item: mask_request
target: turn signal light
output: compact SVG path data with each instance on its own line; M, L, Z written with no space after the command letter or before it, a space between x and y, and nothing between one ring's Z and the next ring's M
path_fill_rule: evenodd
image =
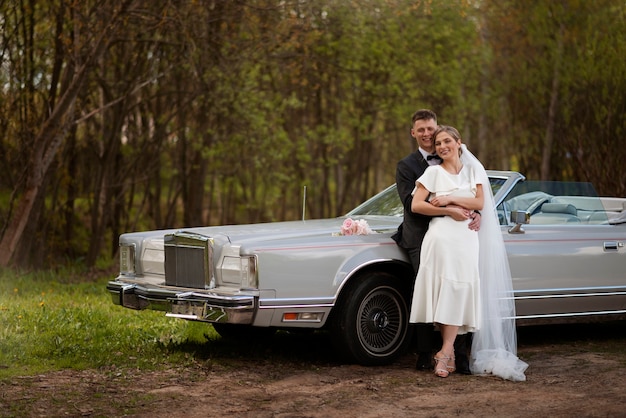
M323 312L287 312L283 314L282 322L321 322L323 316Z

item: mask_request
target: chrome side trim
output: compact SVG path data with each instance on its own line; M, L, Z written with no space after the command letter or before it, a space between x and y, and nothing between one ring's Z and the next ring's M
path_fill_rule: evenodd
M555 299L577 297L604 296L626 296L626 291L617 291L615 292L599 292L595 293L575 294L558 294L546 295L524 296L517 296L513 298L516 300L520 300L543 299Z
M334 304L293 304L289 305L259 305L259 309L298 309L319 308L330 308L334 307Z
M626 321L626 311L600 311L597 312L570 314L553 315L549 316L527 316L517 317L515 320L516 326L520 327L542 325L567 324L596 323L611 321Z
M626 314L626 310L615 310L613 311L607 311L585 312L554 314L528 315L520 316L515 317L516 320L535 319L550 318L557 318L580 317L588 316L609 315L613 315ZM510 317L504 319L511 319Z
M534 315L530 315L516 316L515 319L524 319L547 318L565 318L579 316L603 315L626 314L626 309L615 311L609 311L587 312L578 312L562 314L552 314ZM509 317L505 319L510 319Z

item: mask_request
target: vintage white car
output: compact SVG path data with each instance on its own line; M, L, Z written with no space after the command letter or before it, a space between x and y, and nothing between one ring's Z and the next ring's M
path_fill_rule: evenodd
M404 352L412 336L407 319L414 278L407 256L391 238L402 219L402 207L394 184L340 218L228 226L204 227L129 233L120 236L120 274L106 285L114 303L128 308L162 310L170 317L211 323L223 337L243 335L251 338L280 329L328 329L338 349L350 360L365 365L385 365ZM514 295L503 295L516 299L517 325L554 322L626 319L626 199L598 197L590 184L527 181L518 172L488 171L513 275ZM339 235L340 228L347 217L356 220L365 219L373 233L365 235Z

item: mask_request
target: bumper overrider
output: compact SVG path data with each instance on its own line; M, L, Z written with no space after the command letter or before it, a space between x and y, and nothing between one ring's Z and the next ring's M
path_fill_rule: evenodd
M118 281L112 281L107 284L107 290L111 293L113 303L127 308L140 310L147 309L166 311L166 316L198 321L240 324L251 324L258 306L258 298L250 295L221 295L213 292L203 291L196 292L165 289L161 287L132 283L126 283Z

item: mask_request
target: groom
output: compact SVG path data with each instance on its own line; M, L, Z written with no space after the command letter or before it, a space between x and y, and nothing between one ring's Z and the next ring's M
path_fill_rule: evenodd
M442 160L436 155L432 135L437 128L437 116L433 111L426 109L420 109L413 114L412 121L411 135L417 142L418 150L398 162L396 172L396 178L397 190L404 207L404 218L397 231L392 237L400 247L406 251L409 257L416 277L420 262L421 245L429 225L431 217L411 212L412 193L416 181L424 172L429 165L439 164ZM435 345L435 335L433 324L423 324L416 324L417 344L418 357L416 366L417 370L433 370L432 355ZM458 335L455 342L456 369L460 374L471 374L469 369L468 350L471 345L471 334ZM478 230L480 226L480 215L476 214L468 227L473 230Z

